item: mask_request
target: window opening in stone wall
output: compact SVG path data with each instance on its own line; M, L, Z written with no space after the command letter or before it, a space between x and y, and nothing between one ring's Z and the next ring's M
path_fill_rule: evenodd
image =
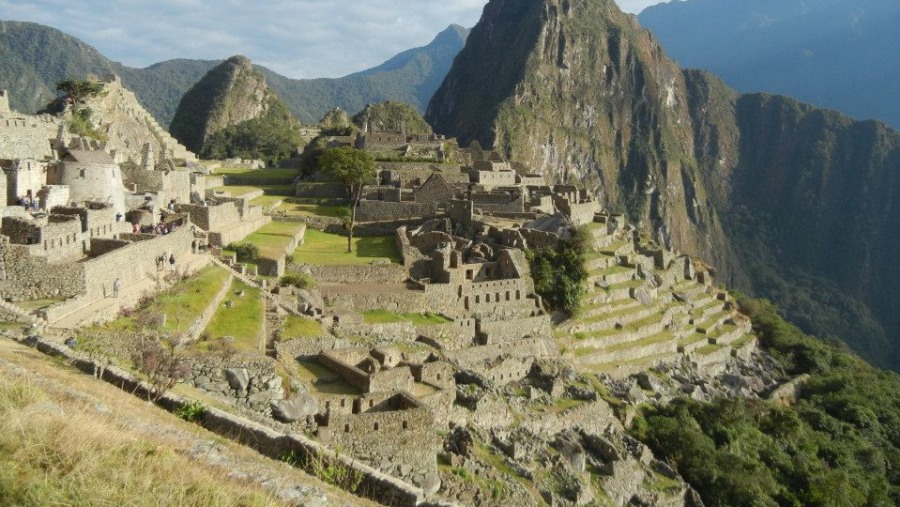
M403 422L402 420L402 428L403 430L407 430L408 428L408 422L404 420Z
M491 296L490 294L486 294L485 301L486 303L490 303L491 301Z
M472 280L473 278L473 270L467 270L466 273L466 279L468 280Z
M374 423L374 431L378 431L379 429L379 423L375 422L377 423Z
M349 424L345 424L344 429L345 433L349 433L350 431L350 426Z

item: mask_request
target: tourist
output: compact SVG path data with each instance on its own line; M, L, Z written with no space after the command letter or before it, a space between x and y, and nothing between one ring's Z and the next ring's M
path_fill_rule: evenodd
M195 254L197 253L197 241L195 240L193 240L191 244L192 253Z
M121 280L117 277L114 282L113 285L113 297L118 298L121 287Z
M175 269L175 265L176 261L174 255L175 254L170 254L169 259L170 268L173 272Z

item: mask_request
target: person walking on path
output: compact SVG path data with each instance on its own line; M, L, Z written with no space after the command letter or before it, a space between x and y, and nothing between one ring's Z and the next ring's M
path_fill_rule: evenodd
M170 254L169 260L170 268L173 272L175 270L175 266L176 260L174 256L174 254Z
M194 254L198 253L197 252L197 243L196 239L194 240L193 240L191 244L192 252Z
M117 277L114 282L113 285L113 296L118 299L121 286L121 282L120 278Z

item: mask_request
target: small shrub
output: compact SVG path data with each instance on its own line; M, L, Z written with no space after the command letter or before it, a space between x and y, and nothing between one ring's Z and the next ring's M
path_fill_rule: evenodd
M138 339L135 348L132 353L132 360L140 372L146 376L151 387L148 393L148 401L156 402L171 388L190 373L190 364L182 357L174 344L162 341L152 336L143 336Z
M175 412L175 415L186 421L193 422L200 419L206 411L205 405L201 401L194 400L184 405Z
M281 277L278 284L283 287L292 286L301 289L308 289L316 287L316 280L311 276L304 273L292 273Z
M250 243L231 243L225 249L235 252L237 262L255 262L259 257L260 252L258 246Z

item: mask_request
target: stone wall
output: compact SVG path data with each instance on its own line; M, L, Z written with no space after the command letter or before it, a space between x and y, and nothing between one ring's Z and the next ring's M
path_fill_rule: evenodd
M100 256L131 244L130 241L118 239L113 239L95 238L90 240L89 246L90 256Z
M352 343L347 340L336 338L330 335L314 338L302 338L290 339L286 341L279 341L275 342L276 357L283 361L287 360L289 361L301 358L308 359L313 359L317 357L321 351L352 347Z
M406 290L408 291L388 292L373 294L323 294L326 304L337 308L358 311L374 310L381 309L401 313L422 313L444 307L431 305L432 300L424 291Z
M335 182L298 182L295 188L295 194L297 197L312 198L347 198L348 196L345 188L342 184Z
M336 447L349 450L352 455L385 472L408 480L420 477L426 474L434 474L437 470L436 454L440 449L440 440L434 431L432 417L429 411L422 407L403 410L377 411L354 414L331 414L328 418L328 424L319 428L319 438ZM396 396L408 396L403 393Z
M408 277L406 269L402 265L391 264L387 265L336 266L322 266L310 265L305 267L316 280L325 283L333 283L352 284L363 280L370 283L379 283L394 284L401 283ZM299 272L301 265L292 264L288 266L288 271Z
M526 337L546 337L551 335L551 329L549 316L545 315L539 315L534 317L514 319L480 323L480 331L485 337L487 344L504 343L513 342Z
M210 245L217 246L225 246L231 243L237 242L242 240L265 225L271 222L273 218L266 216L261 217L248 221L243 222L228 229L217 232L211 232L208 237Z
M400 366L386 370L378 371L370 375L368 392L392 392L398 390L412 391L414 379L409 367L407 366Z
M457 350L474 345L474 339L478 333L478 328L476 319L472 318L461 318L448 323L428 326L421 326L417 328L418 334L423 337L424 342L443 350Z
M340 376L347 383L365 393L369 392L369 375L358 368L346 362L331 352L323 351L318 355L318 362L323 366Z
M438 210L437 203L407 202L390 202L365 200L360 202L356 216L357 220L361 222L376 222L409 220L435 214Z
M188 214L192 223L209 232L218 232L238 224L242 219L244 212L244 200L229 200L220 204L203 206L191 204L181 204L176 207L176 211Z
M237 356L227 359L205 355L191 359L191 370L185 381L197 388L212 394L224 397L229 401L245 406L256 412L270 414L270 401L284 399L282 380L277 373L275 360L261 356Z
M384 340L404 342L414 342L419 335L417 328L408 322L382 323L348 323L342 322L335 326L333 331L337 335L343 337L369 337Z
M168 258L170 254L174 254L177 267L180 259L184 260L191 249L192 234L188 227L183 227L170 234L158 236L151 240L136 242L81 263L84 268L86 294L96 297L105 297L111 293L113 281L118 277L125 286L138 282L148 276L157 272L156 259L163 254Z
M48 116L29 116L21 118L0 119L0 159L12 160L29 158L44 159L53 159L55 156L51 146L50 140L55 138L58 124L56 120Z
M75 263L51 264L44 258L31 256L28 247L10 244L4 241L0 245L0 298L18 301L38 299L61 298L75 297L85 291L84 265Z

